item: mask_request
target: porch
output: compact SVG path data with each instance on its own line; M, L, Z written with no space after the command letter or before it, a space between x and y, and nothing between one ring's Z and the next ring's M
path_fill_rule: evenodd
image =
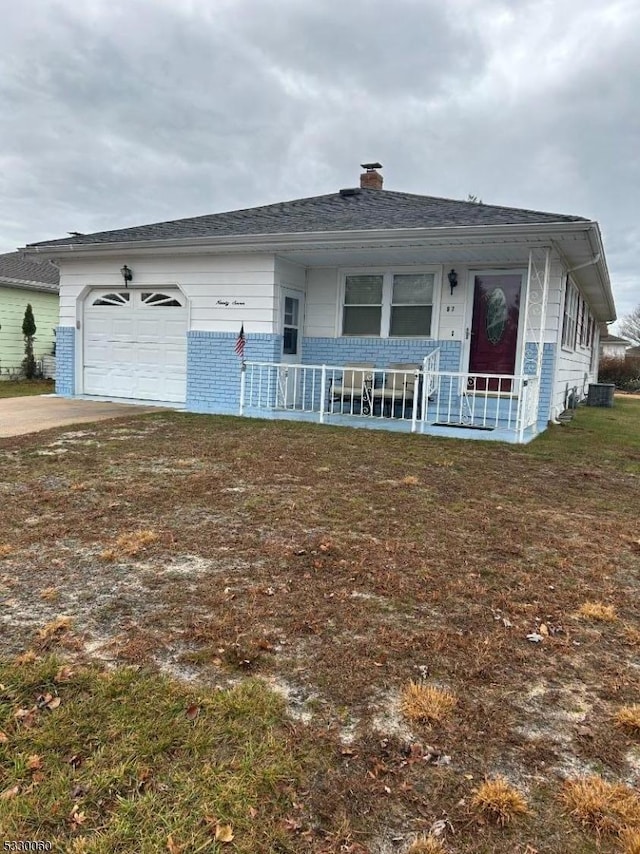
M245 361L241 369L239 414L250 417L264 417L311 421L328 424L474 439L497 440L513 443L526 443L537 435L540 380L538 375L503 375L445 371L439 369L439 348L426 355L421 364L379 368L363 363L339 366Z

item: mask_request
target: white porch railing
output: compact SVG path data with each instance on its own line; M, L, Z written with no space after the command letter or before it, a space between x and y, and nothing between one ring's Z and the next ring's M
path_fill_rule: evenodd
M525 431L536 424L539 382L536 376L477 374L439 371L439 351L435 350L424 359L422 365L403 365L381 370L364 363L341 366L274 363L244 361L241 372L239 413L257 415L263 412L278 412L287 417L316 420L322 422L356 418L372 422L404 422L412 432L424 432L430 427L456 426L484 430L501 430L513 435L517 441L523 441Z

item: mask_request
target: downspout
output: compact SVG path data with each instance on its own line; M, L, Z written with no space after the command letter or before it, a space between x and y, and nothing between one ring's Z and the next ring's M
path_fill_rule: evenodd
M601 253L598 253L594 258L588 261L569 269L565 271L566 276L567 275L578 270L597 264L601 259Z

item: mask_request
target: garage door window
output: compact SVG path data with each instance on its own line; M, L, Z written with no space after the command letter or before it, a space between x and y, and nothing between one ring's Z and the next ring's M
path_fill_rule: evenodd
M101 296L94 300L93 305L96 306L112 306L127 305L130 300L130 293L126 292L121 293L112 293Z
M179 307L183 304L173 296L158 292L143 292L141 295L142 302L147 305L152 306Z

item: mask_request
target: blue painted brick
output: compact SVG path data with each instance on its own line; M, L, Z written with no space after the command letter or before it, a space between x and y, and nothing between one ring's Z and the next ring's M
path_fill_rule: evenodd
M76 331L75 327L58 326L56 334L56 393L62 396L69 397L75 395L75 341Z
M235 352L236 333L189 331L187 335L187 386L186 409L195 412L223 414L239 414L240 367L241 363ZM281 346L281 336L266 334L247 334L245 346L245 358L250 361L280 362Z

